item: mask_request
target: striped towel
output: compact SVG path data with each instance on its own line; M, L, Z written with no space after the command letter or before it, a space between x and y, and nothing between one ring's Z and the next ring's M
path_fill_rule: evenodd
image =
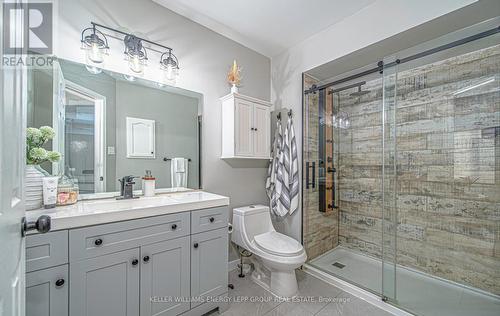
M293 120L291 116L289 116L287 127L287 134L286 132L287 139L286 141L288 145L289 151L289 166L288 168L289 172L288 181L290 205L289 210L289 214L291 214L297 210L299 205L299 167L298 160L297 147L293 124Z
M268 196L270 200L270 206L271 214L275 215L277 211L277 206L279 197L276 186L277 184L277 175L279 163L279 159L282 145L282 129L281 122L279 119L276 124L276 127L273 144L271 155L272 159L268 168L268 176L266 180L266 191Z
M276 177L277 167L279 156L279 152L281 144L282 139L281 124L280 120L277 120L274 138L271 150L271 158L270 163L268 168L268 172L266 180L266 192L269 198L272 199L275 188Z

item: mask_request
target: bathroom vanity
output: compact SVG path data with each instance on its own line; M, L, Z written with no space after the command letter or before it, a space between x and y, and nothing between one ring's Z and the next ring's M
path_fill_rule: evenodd
M191 315L201 315L216 308L224 311L227 305L228 265L228 210L229 198L200 191L188 191L132 200L121 200L109 199L82 201L72 206L27 212L28 220L33 222L43 213L52 217L52 230L45 234L29 234L26 241L26 315L74 316Z

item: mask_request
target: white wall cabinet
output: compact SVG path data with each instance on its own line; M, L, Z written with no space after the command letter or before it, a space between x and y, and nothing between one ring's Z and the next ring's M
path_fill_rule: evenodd
M153 120L143 119L130 117L126 117L126 128L127 150L127 158L146 158L155 159L155 121Z
M271 103L261 100L239 94L230 94L221 98L222 108L222 159L236 158L259 159L270 159L270 111Z

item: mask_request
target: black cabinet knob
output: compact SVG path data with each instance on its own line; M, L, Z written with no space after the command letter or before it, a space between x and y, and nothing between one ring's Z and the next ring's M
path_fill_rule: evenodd
M103 239L98 238L100 239L96 239L94 242L95 245L97 246L101 246L103 241L101 240Z
M194 243L193 247L194 245L194 248L198 248L198 243Z
M212 224L215 220L215 218L214 217L210 217L209 220Z
M41 215L35 222L30 222L26 220L26 217L23 217L21 221L22 221L21 226L21 233L23 237L27 234L25 233L32 230L37 230L38 233L46 233L50 231L51 227L51 220L50 216L45 215Z
M132 263L133 266L136 266L138 263L139 262L138 259L133 259L131 263Z
M259 129L255 128L254 127L254 131L257 131Z
M65 281L64 279L58 279L57 281L56 279L55 285L58 287L60 287L64 285Z
M150 258L149 256L145 256L144 255L143 260L145 263L149 262Z
M172 230L176 230L177 226L176 224L172 224L171 226Z

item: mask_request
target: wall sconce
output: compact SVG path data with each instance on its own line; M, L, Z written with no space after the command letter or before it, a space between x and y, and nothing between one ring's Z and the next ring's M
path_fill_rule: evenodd
M107 38L99 28L108 30L124 36L123 40L125 59L131 72L126 77L134 78L134 75L142 75L147 64L148 58L148 50L161 54L160 59L160 65L166 82L172 85L174 84L179 73L179 65L177 57L172 52L172 48L117 30L97 23L91 22L92 26L82 31L82 47L86 52L86 65L89 72L96 74L102 71L103 65L109 49ZM144 46L143 43L148 43L149 47Z

